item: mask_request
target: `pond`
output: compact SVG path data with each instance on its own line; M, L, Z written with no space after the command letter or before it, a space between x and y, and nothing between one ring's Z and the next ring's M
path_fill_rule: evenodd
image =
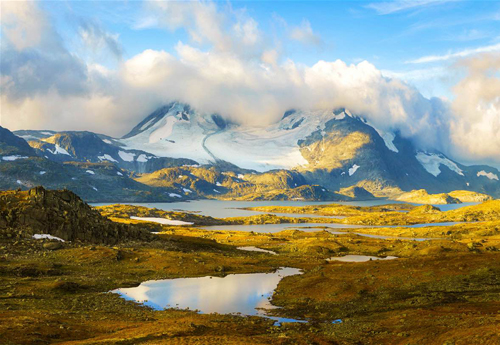
M326 260L329 261L350 262L364 262L376 260L393 260L398 258L394 256L389 256L381 258L381 257L370 256L362 255L345 255L347 256L339 257L333 257Z
M372 228L377 228L382 227L386 228L403 227L416 228L426 226L449 226L462 223L456 222L444 222L442 223L433 223L396 226L379 226L357 225L330 223L295 223L267 224L235 225L225 225L207 226L199 227L202 229L216 231L239 231L261 233L274 233L286 230L298 230L306 232L315 232L323 230L329 231L336 234L343 234L339 231L330 231L333 229L349 229ZM371 235L356 233L357 235L378 238L394 238L390 236L376 235ZM406 238L400 237L401 240Z
M200 227L201 229L217 231L239 231L261 233L274 233L286 230L298 230L308 232L315 232L323 230L336 229L368 228L373 228L373 226L353 225L330 223L284 223L280 224L263 224L241 225L226 225L206 226Z
M188 309L202 313L237 314L259 316L272 319L280 323L285 322L307 322L304 320L292 319L269 316L265 311L276 308L269 301L280 280L288 276L301 274L300 269L284 267L272 273L233 274L222 277L209 277L183 278L147 281L134 288L122 288L111 291L128 300L133 300L157 310L168 308Z
M260 248L253 246L244 246L240 247L237 247L238 250L248 251L257 252L266 253L274 255L277 255L277 253L273 251Z

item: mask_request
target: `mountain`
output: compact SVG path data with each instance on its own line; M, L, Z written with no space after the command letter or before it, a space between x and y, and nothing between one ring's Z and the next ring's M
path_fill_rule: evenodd
M67 150L61 147L55 150L54 156L68 157L64 160L57 161L37 155L38 149L34 149L23 139L15 135L7 129L0 127L0 190L21 189L25 190L41 185L53 189L69 189L79 194L87 201L111 202L116 201L168 201L185 199L186 195L177 189L165 188L151 188L132 179L127 171L120 168L112 162L105 161L98 163L75 161L69 153L58 153Z
M448 193L432 194L428 194L426 190L422 189L420 190L416 190L401 194L396 200L415 203L426 204L456 204L464 202L482 202L492 200L491 196L484 194L475 192L459 190Z
M304 176L304 184L321 186L333 192L354 186L359 187L375 197L394 197L406 191L425 189L431 193L441 193L456 190L466 190L500 196L500 171L490 166L466 166L455 161L440 152L419 150L411 141L402 137L396 132L382 131L370 123L361 115L354 115L346 109L338 109L331 111L288 110L277 123L264 127L251 127L227 122L216 114L201 113L186 105L175 102L158 109L117 142L125 148L150 152L158 156L191 158L201 164L213 164L230 163L240 168L258 172L264 172L279 169L293 170Z
M150 172L167 167L198 164L194 161L189 159L176 159L165 157L158 157L150 153L139 150L129 150L123 149L117 141L108 137L85 131L81 132L70 131L66 132L40 131L18 131L14 133L29 141L29 145L34 148L37 154L53 161L60 162L66 162L70 161L79 162L91 162L95 163L106 162L111 162L117 165L119 168L141 173L146 172Z
M254 172L238 173L231 171L224 171L218 166L206 167L182 167L163 169L150 174L144 174L136 179L137 181L153 187L162 187L181 188L184 192L196 194L207 198L249 200L332 200L341 201L352 200L351 197L330 191L321 186L307 184L303 176L299 172L283 170L275 170L259 174Z
M330 111L288 110L277 123L261 127L230 122L217 114L201 112L185 104L173 102L157 109L120 139L90 132L15 131L30 144L11 134L4 134L5 155L13 167L9 171L4 163L0 170L9 182L0 182L1 189L22 184L26 189L38 182L53 189L68 186L88 200L95 191L101 199L105 191L106 199L117 193L113 188L135 191L119 196L127 199L150 200L168 198L266 199L363 200L377 197L396 198L406 192L423 189L432 194L448 193L457 190L500 196L500 171L487 165L465 166L438 151L424 151L415 146L413 142L394 131L381 130L368 121L363 114L354 114L343 108ZM50 172L58 179L44 180L46 175L32 176L42 171ZM98 174L90 176L87 170L97 169ZM74 177L83 183L75 183Z
M36 156L35 152L29 145L26 141L19 137L15 135L7 129L0 126L0 153L3 161L14 161L22 157L29 157Z

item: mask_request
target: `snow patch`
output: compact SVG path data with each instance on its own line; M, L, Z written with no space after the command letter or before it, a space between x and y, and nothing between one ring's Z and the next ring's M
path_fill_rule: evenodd
M244 175L243 174L239 174L236 176L240 179L244 179Z
M118 171L117 171L117 175L122 176L124 175L120 172Z
M427 171L431 174L437 177L441 172L440 168L439 168L441 164L446 166L453 171L459 175L464 176L463 171L453 162L444 156L440 154L429 153L425 152L417 152L416 158Z
M374 129L384 141L385 144L388 149L394 152L398 153L399 151L393 142L395 138L395 134L391 132L383 131L374 126L374 125L365 119L363 120L366 124Z
M351 176L361 167L356 164L355 164L348 170L349 176Z
M7 161L14 161L20 159L26 159L29 157L25 156L14 155L10 156L6 156L2 157L2 160Z
M398 153L399 151L393 142L395 138L395 134L394 134L391 132L382 132L376 129L377 131L384 141L387 148L392 151Z
M95 172L91 170L86 170L86 173L93 175L95 175Z
M216 186L221 186L223 185L219 182L216 182Z
M107 139L103 139L103 143L104 142L108 144L112 144L112 142L111 141Z
M182 196L178 194L174 193L169 193L169 196L172 197L182 198Z
M22 181L18 180L15 182L20 185L22 184Z
M148 127L155 119L156 118L154 118L150 120L142 126L141 125L140 131L142 131Z
M192 190L185 188L183 188L183 191L186 193L192 193Z
M335 115L334 113L334 116L333 116L335 120L341 120L345 119L346 115L345 112L342 112L342 113Z
M46 174L46 171L40 171L39 174L42 175Z
M119 151L118 154L123 161L132 162L133 162L135 155L134 153L131 153L123 151Z
M220 194L221 192L215 189L213 189L213 191Z
M71 155L68 151L56 144L55 145L55 149L53 151L49 149L47 150L53 154L62 154L71 156Z
M118 163L118 161L108 154L104 154L103 156L98 156L98 159L101 161L105 160L113 162Z
M66 241L58 237L50 235L51 234L34 234L32 237L32 238L37 239L46 239L57 240L63 242L65 242Z
M165 124L161 127L157 129L153 132L151 134L149 137L149 143L153 143L158 142L163 139L168 138L172 133L174 125L178 120L174 117L173 116L169 116L164 120Z
M195 223L176 220L167 219L163 218L147 217L141 217L132 216L130 219L146 221L158 223L166 225L191 225Z
M97 191L99 190L95 187L91 187L93 188L93 190Z
M498 175L495 174L490 172L487 172L483 170L483 171L478 172L477 175L478 177L482 176L486 177L491 180L497 180L498 182L499 178Z
M141 154L137 159L138 162L142 162L144 163L148 161L148 157L144 154Z

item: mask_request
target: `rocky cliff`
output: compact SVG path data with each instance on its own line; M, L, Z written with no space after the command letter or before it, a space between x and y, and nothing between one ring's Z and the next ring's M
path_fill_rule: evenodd
M119 242L135 240L150 241L154 239L154 235L137 225L119 224L111 221L92 208L72 192L67 190L55 191L47 190L42 187L38 187L25 191L10 191L0 193L0 232L26 238L35 234L49 234L67 241L80 241L92 243L115 244Z

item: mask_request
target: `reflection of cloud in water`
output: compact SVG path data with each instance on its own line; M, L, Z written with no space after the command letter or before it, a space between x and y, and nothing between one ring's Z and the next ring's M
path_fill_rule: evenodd
M334 257L327 259L327 261L331 261L350 262L365 262L375 260L390 260L397 259L397 257L393 256L380 257L361 255L345 255L347 256L339 257Z
M112 291L120 294L124 297L138 301L147 301L145 304L157 309L172 307L196 309L204 313L240 313L248 315L263 315L256 308L267 308L270 304L267 300L283 277L300 273L299 269L289 268L283 268L274 273L239 274L226 276L222 278L217 277L184 278L156 281L148 281L135 288L125 288Z

